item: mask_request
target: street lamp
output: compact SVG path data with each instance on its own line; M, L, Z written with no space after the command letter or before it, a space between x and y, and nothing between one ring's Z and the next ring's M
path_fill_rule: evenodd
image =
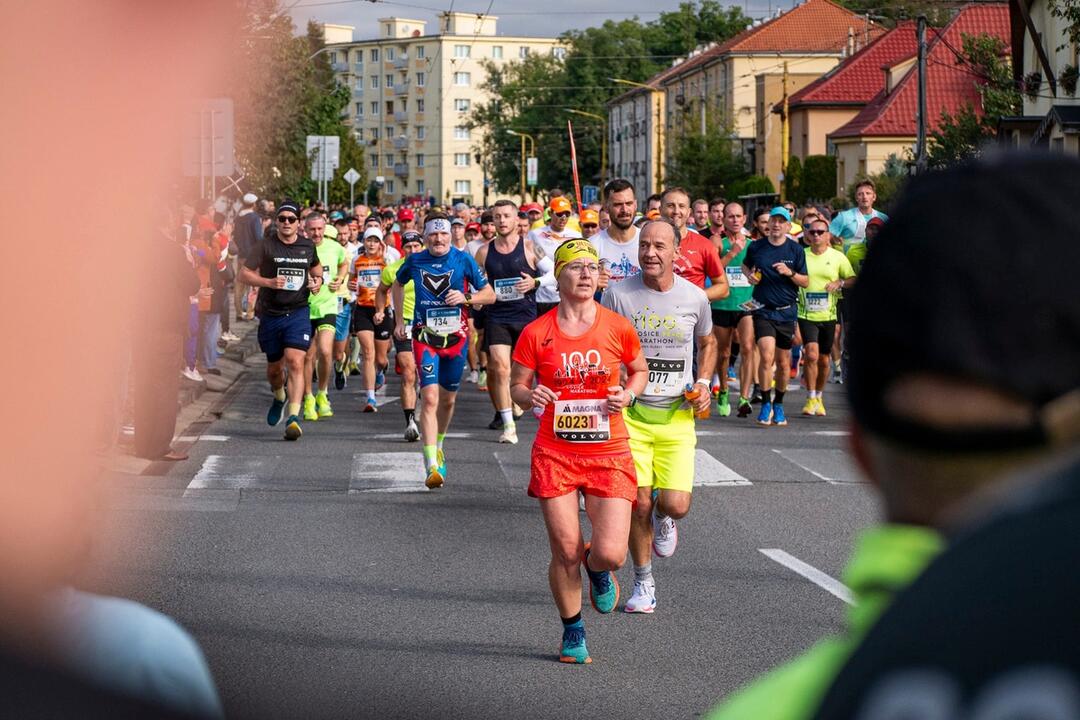
M524 203L526 198L526 139L530 140L532 153L534 157L536 153L536 140L529 134L507 129L506 132L511 135L520 137L521 141L520 183L521 193L521 202Z
M578 110L574 109L564 108L567 113L578 115L602 121L601 152L601 178L600 183L602 189L606 185L607 158L607 118L598 114Z
M662 185L663 161L663 141L661 116L662 112L660 99L665 94L662 90L643 83L617 78L607 78L612 82L645 89L661 97L656 97L656 126L657 144L656 185L655 192L660 192Z

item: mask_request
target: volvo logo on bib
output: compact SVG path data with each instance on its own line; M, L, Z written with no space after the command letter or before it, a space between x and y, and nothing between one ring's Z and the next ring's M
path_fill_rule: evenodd
M450 288L450 282L452 277L453 271L437 275L422 271L422 282L424 287L430 292L435 295L439 295L446 291Z

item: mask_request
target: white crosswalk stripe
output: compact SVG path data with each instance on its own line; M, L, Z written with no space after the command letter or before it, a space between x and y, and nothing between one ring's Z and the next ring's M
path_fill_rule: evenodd
M271 469L279 458L275 456L234 456L208 455L199 470L189 484L184 496L189 497L196 496L191 491L206 489L243 489L253 487L272 475Z
M353 455L349 486L349 493L376 492L429 492L424 482L426 475L423 456L418 452L390 452L388 453L360 453Z
M695 450L695 468L694 487L721 487L748 486L752 483L701 448Z

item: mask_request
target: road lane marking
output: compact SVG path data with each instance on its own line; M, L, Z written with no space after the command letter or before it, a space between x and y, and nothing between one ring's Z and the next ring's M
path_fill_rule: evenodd
M184 442L195 442L199 440L213 442L226 442L230 440L230 437L225 435L186 435L176 438L177 441Z
M695 449L695 473L693 485L701 487L721 487L748 486L752 483L702 449Z
M850 454L846 450L834 449L805 449L799 448L777 449L773 448L772 451L799 468L830 484L860 484L866 482L853 464Z
M851 431L841 430L830 430L828 431L813 431L812 435L825 436L842 437L846 437L851 435Z
M390 452L388 453L358 453L353 455L349 486L349 494L375 492L386 493L409 492L429 492L425 484L426 470L422 453L415 452Z
M400 440L404 442L403 433L377 433L379 434L365 435L364 437L369 439L388 440ZM476 436L472 433L464 433L452 432L445 434L445 438L452 439L468 439Z
M209 489L244 489L271 475L273 465L279 460L279 456L251 456L247 457L208 455L204 460L202 465L185 490L184 497L196 497L198 494L191 491Z
M817 585L839 599L850 605L854 605L854 595L850 588L823 572L780 549L759 549L759 551L774 561L786 567Z

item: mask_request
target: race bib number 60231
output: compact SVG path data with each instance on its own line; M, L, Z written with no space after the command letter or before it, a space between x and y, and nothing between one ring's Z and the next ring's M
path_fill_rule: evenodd
M569 442L578 443L603 442L610 439L610 424L606 399L583 399L568 401L555 401L554 406L553 428L556 438Z

